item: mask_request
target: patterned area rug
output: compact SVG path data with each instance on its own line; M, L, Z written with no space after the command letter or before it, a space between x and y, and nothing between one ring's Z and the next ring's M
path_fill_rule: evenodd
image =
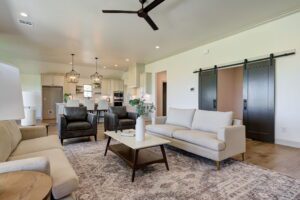
M222 200L226 199L243 200L281 200L300 199L300 181L273 171L268 170L252 165L230 159L223 163L220 171L216 171L214 162L168 146L166 150L170 171L167 171L164 164L155 164L136 172L135 182L131 184L131 169L117 156L109 151L106 157L103 157L106 141L101 141L95 142L91 142L87 142L71 144L64 146L66 154L80 179L80 185L74 196L79 200L111 200L115 199L122 200L152 200L156 199L171 200L186 200L190 199L197 200ZM159 147L152 150L161 153Z

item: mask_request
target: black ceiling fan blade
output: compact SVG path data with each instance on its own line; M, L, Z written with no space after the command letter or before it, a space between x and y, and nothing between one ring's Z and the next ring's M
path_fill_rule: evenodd
M154 30L158 30L158 27L157 26L151 18L147 15L146 14L143 18L145 19L152 28Z
M143 9L145 11L143 12L147 12L146 13L150 11L160 4L164 1L166 0L155 0Z
M103 13L122 13L133 14L137 14L137 11L133 11L119 10L102 10Z

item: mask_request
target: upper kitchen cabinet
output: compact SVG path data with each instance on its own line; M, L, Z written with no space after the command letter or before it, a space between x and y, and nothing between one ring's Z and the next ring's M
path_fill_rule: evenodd
M42 74L41 77L42 86L62 86L63 88L64 84L64 76L62 75L45 74L44 74Z
M102 81L101 94L106 96L110 96L112 94L111 91L111 80L109 79L103 79Z
M152 75L151 73L147 73L145 72L140 74L140 88L142 93L145 94L151 94L152 92Z
M122 91L123 93L124 88L124 84L123 80L112 79L111 82L111 89L112 93L116 91Z
M139 87L140 83L140 73L143 73L144 71L144 64L134 64L130 66L128 70L128 85L126 85L130 88L135 88Z

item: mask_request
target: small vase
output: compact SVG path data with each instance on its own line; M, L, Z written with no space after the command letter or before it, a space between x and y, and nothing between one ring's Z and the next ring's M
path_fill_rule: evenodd
M145 137L145 122L143 116L139 116L136 121L135 129L136 133L136 137L135 135L136 141L143 141Z

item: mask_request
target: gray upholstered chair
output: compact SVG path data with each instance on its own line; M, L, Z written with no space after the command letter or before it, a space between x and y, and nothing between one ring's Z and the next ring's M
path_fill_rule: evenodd
M97 118L95 114L89 113L87 112L87 108L85 107L65 107L64 114L60 116L60 118L58 126L59 137L61 141L62 145L64 139L80 137L94 136L96 142L97 140Z
M108 112L105 113L104 118L104 127L105 131L114 131L128 129L135 129L135 126L137 117L137 113L129 112L126 111L126 107L124 106L116 106L114 107L109 107Z

